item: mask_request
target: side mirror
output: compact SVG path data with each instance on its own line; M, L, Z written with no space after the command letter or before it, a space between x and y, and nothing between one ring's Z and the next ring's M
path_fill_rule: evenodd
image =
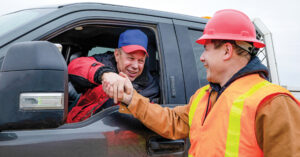
M27 129L52 128L62 124L67 113L67 103L68 99L67 88L68 81L67 66L62 55L54 44L46 41L30 41L26 42L22 42L12 45L4 58L0 72L0 130Z

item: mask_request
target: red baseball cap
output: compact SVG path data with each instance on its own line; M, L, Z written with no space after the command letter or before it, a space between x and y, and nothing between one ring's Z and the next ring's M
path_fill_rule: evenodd
M122 33L121 34L119 38L118 47L118 48L122 48L123 51L127 53L131 53L135 51L142 51L148 56L147 48L148 40L147 36L141 30L135 29L131 29L133 30L127 30Z

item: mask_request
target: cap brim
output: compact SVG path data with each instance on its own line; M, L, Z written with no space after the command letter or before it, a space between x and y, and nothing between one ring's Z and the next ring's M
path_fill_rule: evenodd
M143 51L148 57L148 53L144 47L139 45L126 45L128 46L124 46L123 45L122 50L127 53L131 53L137 51Z

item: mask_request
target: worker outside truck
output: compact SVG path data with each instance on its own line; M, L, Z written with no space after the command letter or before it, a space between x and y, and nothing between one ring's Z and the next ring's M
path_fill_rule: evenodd
M254 26L248 16L241 12L236 10L227 9L216 12L212 18L207 23L203 34L196 42L204 46L205 50L201 56L200 59L206 69L207 77L209 84L197 90L190 100L188 104L184 106L179 106L172 109L155 104L151 104L148 98L143 97L135 91L126 75L122 74L118 82L112 84L104 82L103 87L104 91L115 101L122 101L126 106L120 106L120 112L128 112L145 124L146 126L164 137L172 139L180 139L189 137L191 145L189 151L189 157L213 157L217 156L236 157L256 157L260 156L273 157L283 157L300 156L300 114L299 101L286 89L278 85L273 84L268 81L269 74L268 70L260 61L256 55L258 48L262 48L266 45L256 39L256 32Z

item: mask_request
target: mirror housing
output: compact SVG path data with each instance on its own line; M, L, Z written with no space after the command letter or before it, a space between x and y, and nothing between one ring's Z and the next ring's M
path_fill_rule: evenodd
M34 129L47 128L52 128L57 127L63 123L67 112L68 94L67 90L68 84L68 76L66 63L62 55L54 44L46 41L30 41L26 42L21 42L12 45L4 58L0 72L0 130Z

